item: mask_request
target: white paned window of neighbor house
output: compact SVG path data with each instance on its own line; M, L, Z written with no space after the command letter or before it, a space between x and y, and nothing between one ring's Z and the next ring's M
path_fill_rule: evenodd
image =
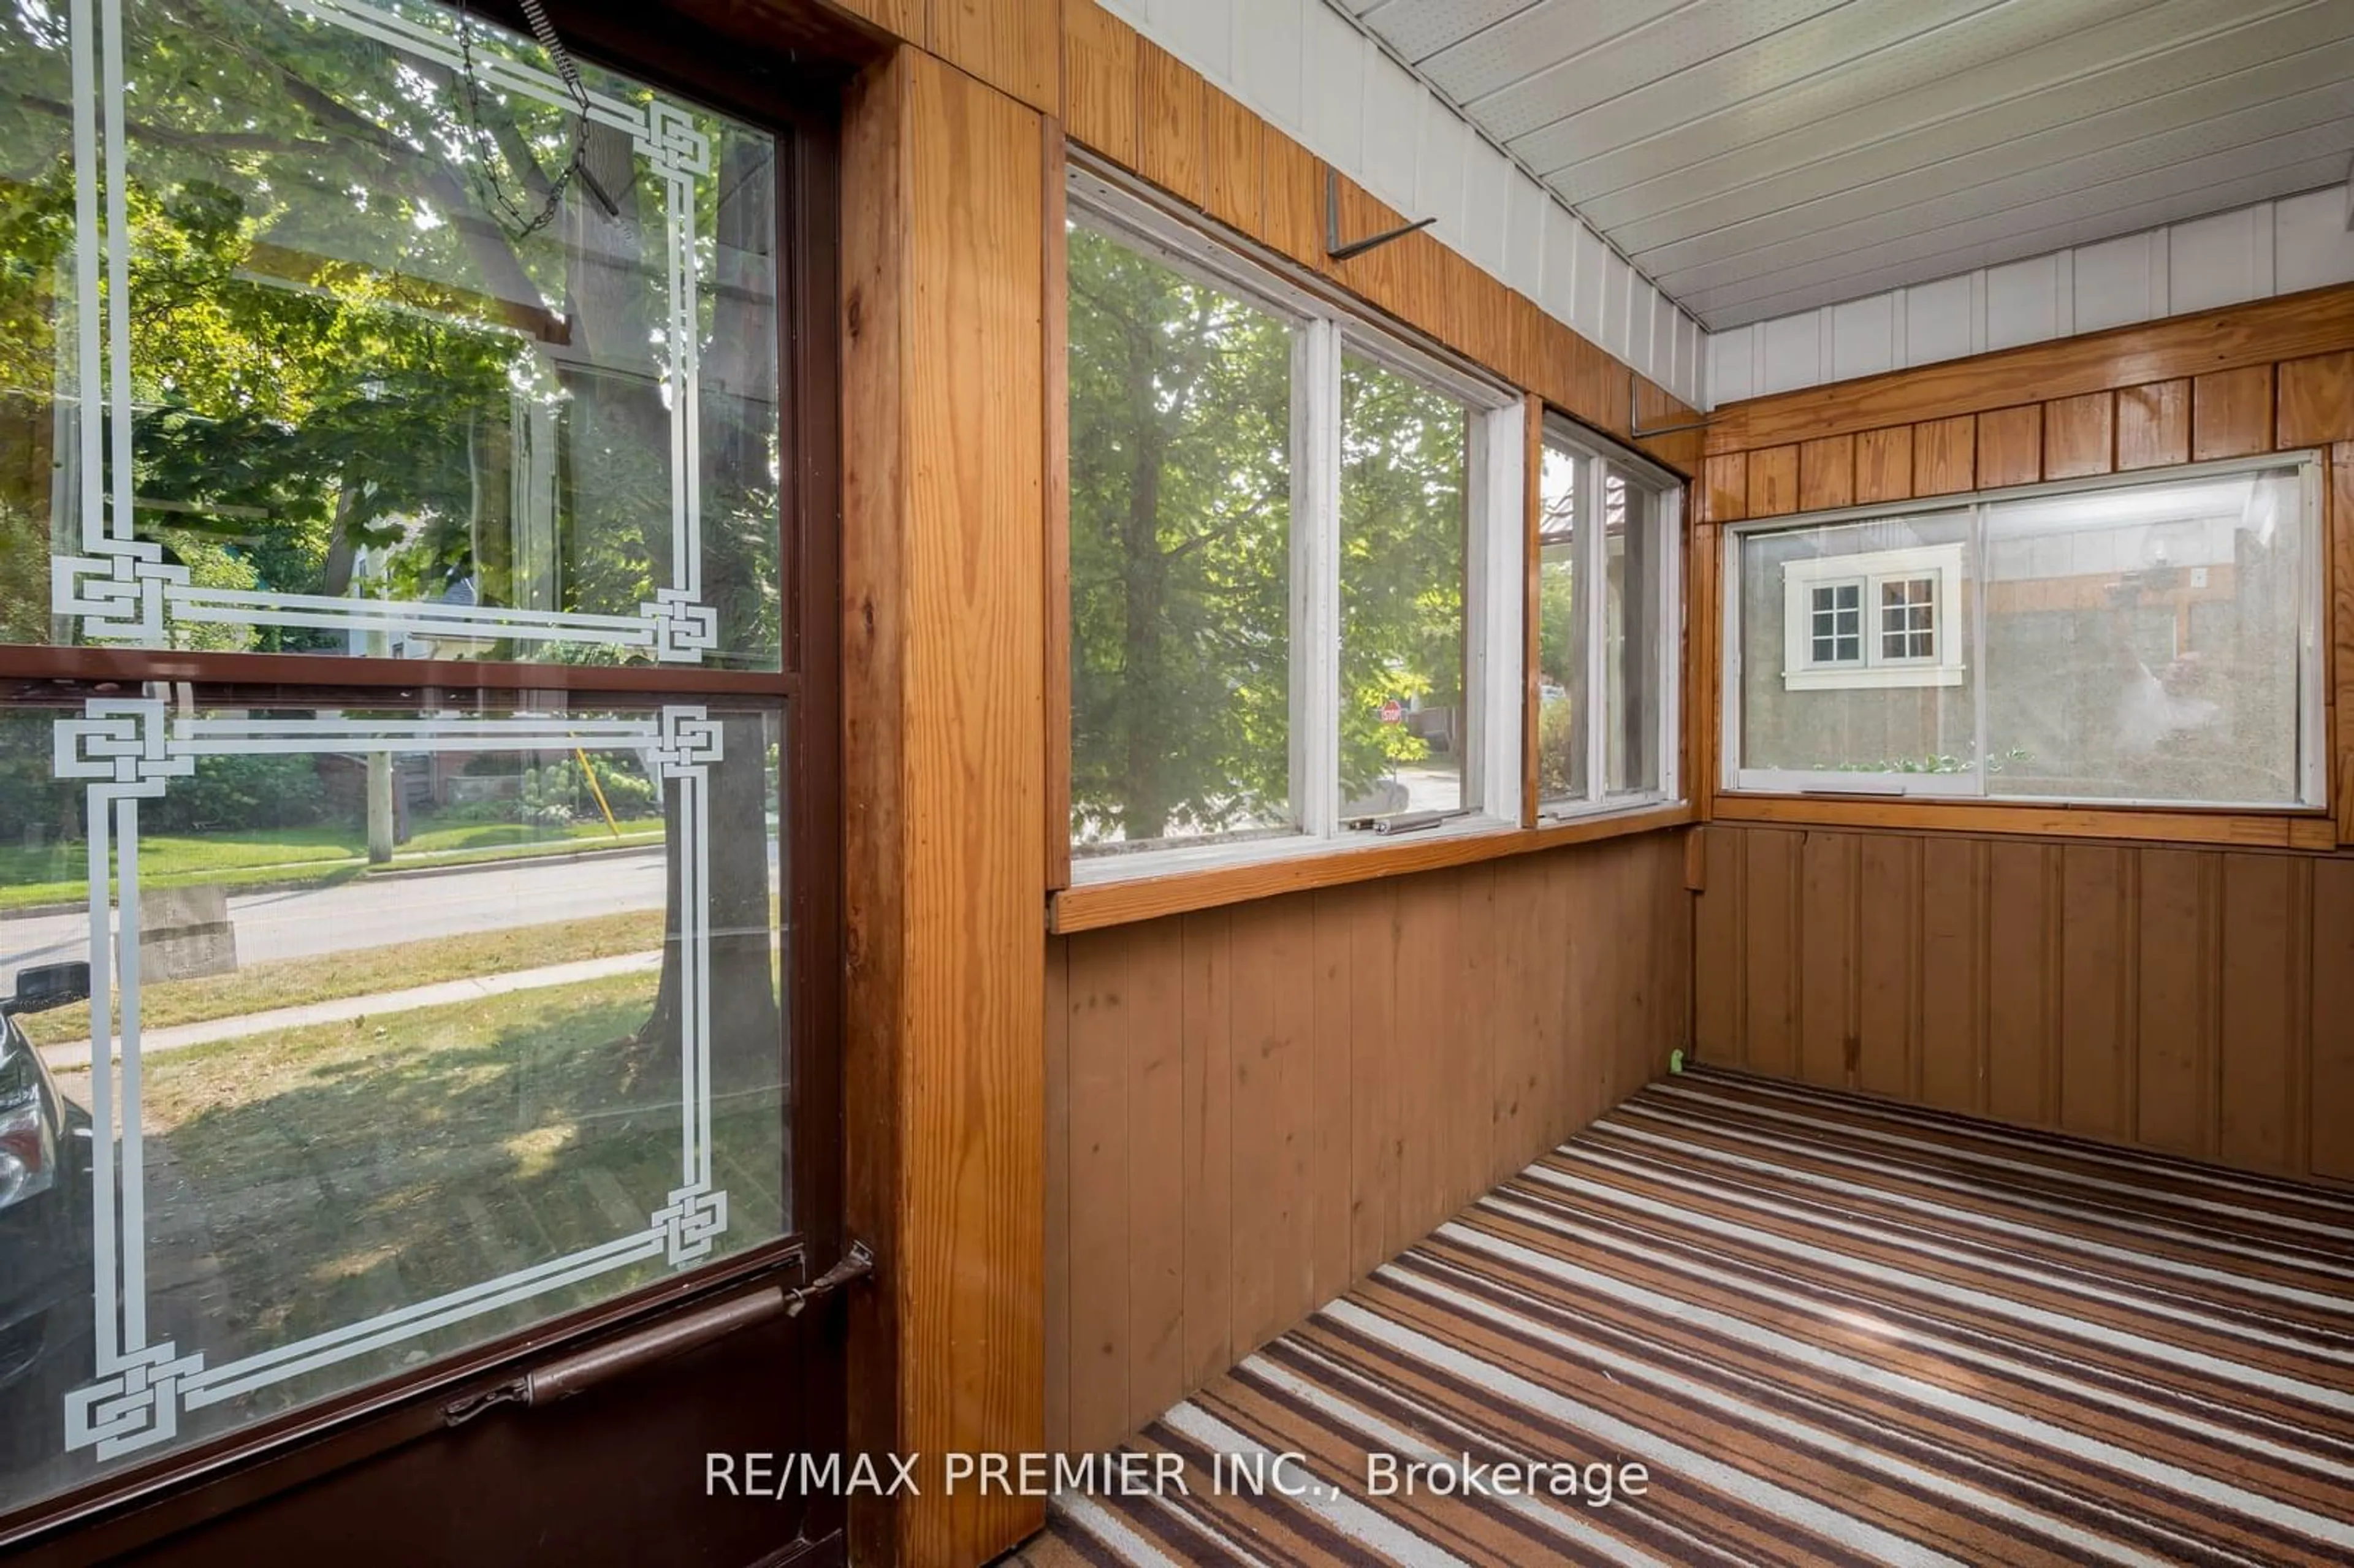
M2127 481L2113 477L1740 525L1726 539L1724 786L1732 789L1960 796L2105 804L2317 809L2325 804L2319 465L2310 457L2275 456L2188 468Z
M1681 627L1679 539L1681 491L1670 474L1551 418L1544 427L1539 477L1538 570L1537 774L1541 814L1549 819L1677 799L1678 662Z
M1067 229L1070 508L1071 824L1075 879L1080 883L1373 842L1394 832L1458 833L1506 830L1520 823L1524 414L1518 393L1452 358L1379 326L1280 263L1217 241L1108 173L1073 170Z

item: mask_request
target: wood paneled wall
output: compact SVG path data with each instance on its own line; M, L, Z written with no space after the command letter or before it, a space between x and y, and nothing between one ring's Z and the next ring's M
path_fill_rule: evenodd
M1696 418L1695 410L1426 232L1337 265L1324 255L1326 164L1094 0L825 0L829 5L945 60L1060 121L1073 143L1165 190L1217 222L1341 284L1360 298L1597 429L1631 440L1630 402L1646 427ZM1341 184L1342 235L1351 238L1395 227L1405 219L1343 176ZM1656 459L1687 474L1698 471L1702 438L1694 431L1637 443Z
M1061 113L1063 96L1061 20L1064 0L826 0L827 4L861 19L894 37L921 48L1034 109L1051 115Z
M1068 138L1604 432L1689 418L1691 410L1426 234L1338 266L1324 258L1325 165L1089 0L822 0L887 55L852 87L844 120L844 621L850 1230L879 1244L878 1284L853 1305L853 1445L863 1451L1015 1451L1112 1441L1651 1073L1684 1030L1689 920L1672 834L1096 931L1045 946L1045 896L1065 876L1056 788L1068 717L1048 665L1059 663L1060 160ZM854 1553L865 1562L969 1564L1008 1549L1039 1523L1040 1501L937 1490L853 1510ZM1346 1115L1341 1142L1310 1158L1293 1107ZM1344 184L1341 224L1353 236L1400 219ZM1285 1273L1278 1241L1338 1234L1341 1245ZM1687 472L1698 464L1696 432L1646 446ZM1285 980L1323 962L1313 995ZM1091 1195L1117 1174L1116 1207Z
M1694 959L1696 1051L1704 1061L2208 1160L2254 1171L2354 1182L2354 856L1921 833L1718 824L1703 829Z
M902 48L856 85L845 124L843 341L846 431L843 584L848 1019L844 1045L849 1232L877 1245L876 1287L854 1296L851 1442L862 1452L1023 1451L1041 1444L1043 1027L1043 673L1037 659L1007 659L1009 647L1039 648L1044 620L1044 234L1049 131L1037 112L923 52ZM884 1507L854 1499L854 1549L863 1562L962 1564L986 1560L1041 1527L1041 1500L928 1489Z
M1709 429L1691 576L1694 775L1703 782L1703 888L1697 905L1695 1035L1703 1059L2288 1175L2354 1181L2354 857L2336 849L2354 837L2354 286L2341 287L1727 405ZM2288 450L2325 452L2327 723L2336 820L2314 813L2140 812L2091 807L1742 796L1719 793L1721 528L1739 520Z
M1903 825L1988 826L2012 808L1744 800L1719 796L1721 686L1719 555L1724 524L2086 476L2139 473L2181 464L2275 451L2322 450L2326 462L2323 570L2329 585L2325 684L2335 822L2284 814L2177 814L2171 826L2150 813L2018 809L2018 831L2125 838L2181 835L2211 842L2284 843L2311 849L2354 842L2354 286L2339 286L2220 311L1732 404L1712 415L1697 493L1690 611L1691 751L1703 816L1858 823L1879 812Z
M1659 833L1304 894L1054 938L1047 948L1047 1446L1086 1451L1116 1441L1388 1259L1479 1194L1657 1075L1687 1036L1691 931L1683 834Z

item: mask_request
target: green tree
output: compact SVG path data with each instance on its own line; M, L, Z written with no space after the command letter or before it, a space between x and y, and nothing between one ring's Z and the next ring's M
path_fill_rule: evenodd
M1074 831L1143 842L1170 834L1281 821L1288 814L1291 331L1280 321L1087 228L1070 231L1071 533Z
M367 559L371 593L627 615L671 581L673 496L666 188L621 131L427 59L270 0L131 0L123 6L133 467L139 527L203 584L340 597ZM1 635L47 640L48 556L79 543L80 517L58 514L49 469L73 456L52 406L100 418L95 388L74 387L72 90L64 7L32 0L0 13L0 413L33 455L0 476ZM774 668L779 646L774 143L706 116L712 166L694 182L698 302L704 599L718 612L719 662ZM767 720L745 712L722 717L726 760L712 778L714 990L721 1081L773 1082L781 1031L769 977L769 892L765 842ZM197 626L177 635L202 647L332 648L344 634L314 628ZM541 64L536 47L435 5L405 0L398 14L431 28L468 26L468 49ZM465 651L494 658L615 659L614 650L479 640ZM674 942L646 1037L675 1040L680 991ZM646 89L584 65L595 90L642 104Z
M1275 826L1289 819L1292 661L1316 654L1290 647L1293 333L1284 322L1119 241L1076 225L1068 235L1074 836L1144 844L1172 836ZM1359 795L1397 764L1426 756L1426 742L1379 715L1387 698L1458 704L1462 683L1465 410L1407 379L1351 359L1342 386L1342 792Z

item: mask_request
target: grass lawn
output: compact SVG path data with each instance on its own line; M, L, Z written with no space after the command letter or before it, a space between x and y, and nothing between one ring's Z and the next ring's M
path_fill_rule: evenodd
M232 887L262 883L338 880L367 873L365 826L346 823L267 830L252 829L199 835L143 834L140 846L142 886L153 887L215 883ZM416 818L411 838L397 848L390 868L461 863L617 845L643 845L662 842L663 826L659 819L625 821L618 836L600 820L548 829L523 824L472 822L439 825L429 816ZM84 900L87 896L87 851L80 842L34 848L0 848L0 910Z
M191 1256L206 1265L201 1341L212 1363L268 1350L638 1232L681 1181L680 1123L674 1054L631 1038L647 1018L657 978L646 973L348 1022L271 1032L159 1055L144 1065L144 1129L152 1141L149 1228L159 1270L185 1277ZM242 1418L330 1392L669 1274L659 1256L368 1352L232 1404ZM774 1087L723 1097L715 1124L715 1181L728 1191L729 1224L717 1250L728 1252L779 1234L785 1218L781 1096ZM89 1076L59 1075L66 1094L87 1102Z
M458 980L654 949L663 943L664 914L658 908L514 927L252 965L231 974L143 985L141 1019L147 1029L208 1021L330 999L367 995ZM85 1003L21 1017L19 1022L36 1044L54 1044L89 1037L90 1012Z

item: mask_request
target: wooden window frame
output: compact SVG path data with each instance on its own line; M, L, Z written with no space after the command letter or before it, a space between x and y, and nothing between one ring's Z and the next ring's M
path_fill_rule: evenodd
M1522 759L1525 397L1496 375L1379 318L1338 290L1241 237L1213 228L1111 165L1073 149L1065 201L1073 221L1290 323L1295 333L1292 486L1290 804L1296 831L1279 836L1172 845L1101 856L1072 853L1070 884L1057 903L1110 885L1363 853L1389 842L1381 834L1352 832L1339 818L1341 380L1343 355L1362 358L1462 405L1467 412L1464 672L1467 730L1461 811L1416 839L1444 842L1518 832L1524 812ZM1068 617L1068 581L1048 614ZM1069 746L1068 728L1049 745Z

